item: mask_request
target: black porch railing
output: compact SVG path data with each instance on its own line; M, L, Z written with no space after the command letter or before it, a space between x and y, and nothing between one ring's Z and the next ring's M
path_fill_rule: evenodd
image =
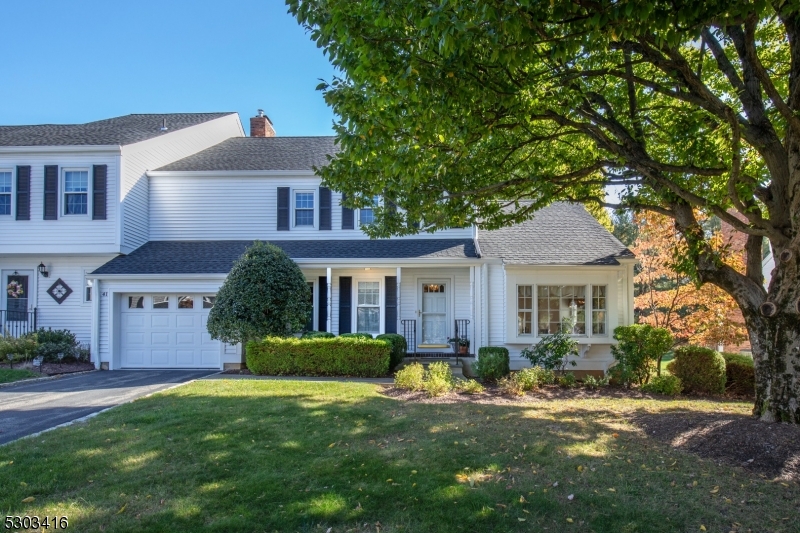
M427 358L437 358L450 357L451 355L446 352L418 352L417 335L417 321L414 319L401 320L402 332L407 344L407 355L415 357ZM455 355L457 362L460 356L468 356L472 354L471 348L471 341L469 328L470 320L466 319L457 319L454 323L454 339L457 339L452 344L452 354Z
M7 310L0 310L0 336L20 337L28 333L37 331L37 309L35 308L31 311Z

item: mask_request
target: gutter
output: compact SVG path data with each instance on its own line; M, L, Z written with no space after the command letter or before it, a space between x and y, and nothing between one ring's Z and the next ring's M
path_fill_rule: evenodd
M118 145L49 145L45 146L0 146L0 154L6 154L10 153L14 154L23 153L57 153L96 152L121 154L122 146Z

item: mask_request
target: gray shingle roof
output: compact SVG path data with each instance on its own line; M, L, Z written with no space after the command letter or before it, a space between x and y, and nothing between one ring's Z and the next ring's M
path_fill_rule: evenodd
M482 256L502 258L507 264L553 265L618 265L618 258L633 258L634 256L622 243L606 230L581 204L555 203L536 212L533 218L515 226L489 231L479 231L478 241Z
M0 146L57 146L80 145L127 145L150 139L171 132L219 118L234 113L226 112L214 113L134 114L81 124L53 124L10 126L0 126ZM165 132L160 131L164 118L169 129Z
M130 254L117 257L95 270L94 274L225 274L229 272L233 264L253 241L150 241ZM282 249L293 259L378 259L445 258L460 259L477 257L473 241L469 239L394 239L390 240L325 240L303 241L268 241Z
M231 138L207 149L157 169L159 171L231 171L310 170L314 167L322 167L328 163L327 156L335 154L338 150L333 135L323 137L247 137Z

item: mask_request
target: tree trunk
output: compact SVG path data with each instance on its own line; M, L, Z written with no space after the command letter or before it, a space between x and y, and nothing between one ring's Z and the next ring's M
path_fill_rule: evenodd
M800 423L800 322L797 318L797 312L783 310L770 317L753 314L749 317L745 316L749 330L755 367L756 389L756 398L753 413L763 421L776 422Z

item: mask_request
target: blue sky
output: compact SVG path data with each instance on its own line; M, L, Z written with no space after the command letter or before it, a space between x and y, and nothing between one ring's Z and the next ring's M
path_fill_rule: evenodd
M281 0L236 0L227 2L204 0L8 0L0 2L0 20L4 20L0 52L0 124L79 123L133 113L238 111L246 128L258 108L263 108L274 123L278 135L329 135L334 117L315 88L319 78L331 80L335 69L289 13Z

